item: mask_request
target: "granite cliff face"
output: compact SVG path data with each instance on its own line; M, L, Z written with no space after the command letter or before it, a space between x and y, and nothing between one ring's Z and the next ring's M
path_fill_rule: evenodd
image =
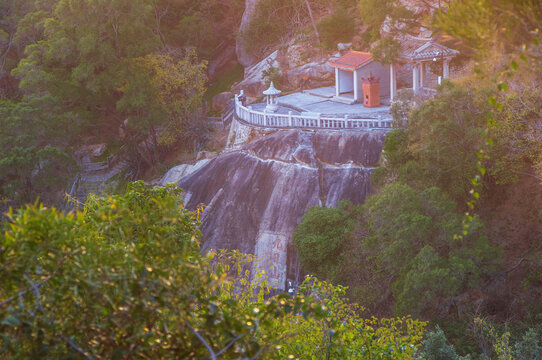
M292 232L301 220L308 207L319 205L333 207L342 199L347 199L355 203L362 203L371 189L370 176L378 161L383 146L385 134L381 132L354 132L281 130L250 142L239 149L222 154L180 180L177 185L185 190L185 200L188 207L193 210L200 204L206 205L202 220L203 249L216 248L237 249L243 252L255 254L262 259L261 268L266 269L273 287L284 290L287 280L295 280L298 271L296 254L291 242Z

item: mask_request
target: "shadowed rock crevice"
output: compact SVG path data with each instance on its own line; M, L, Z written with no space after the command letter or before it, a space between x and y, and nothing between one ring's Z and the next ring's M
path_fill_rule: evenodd
M320 205L334 207L342 198L357 203L363 203L371 188L370 178L373 166L378 163L384 140L385 132L328 132L288 130L277 132L253 141L239 150L226 153L212 160L194 172L182 178L177 185L185 190L187 207L194 210L200 204L207 205L202 226L203 249L217 248L236 249L246 253L271 254L281 251L273 257L281 260L277 263L268 263L278 270L278 288L283 288L286 281L295 277L295 269L288 269L286 249L291 246L291 234L309 207ZM283 243L279 250L272 248L278 239Z

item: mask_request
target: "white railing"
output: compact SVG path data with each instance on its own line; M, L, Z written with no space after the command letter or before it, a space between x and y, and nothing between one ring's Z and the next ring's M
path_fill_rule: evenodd
M335 117L321 116L320 114L308 115L294 115L291 111L287 114L280 114L269 112L253 110L251 106L243 106L237 95L235 97L235 111L237 118L247 123L258 126L276 128L305 128L328 129L358 129L362 130L379 129L391 129L393 126L393 119L371 118L351 118L347 115L343 117Z

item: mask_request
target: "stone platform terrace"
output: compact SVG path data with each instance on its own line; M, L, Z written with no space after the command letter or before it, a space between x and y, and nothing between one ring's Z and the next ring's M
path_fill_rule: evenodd
M279 105L285 105L296 109L301 112L318 113L323 115L343 116L348 115L354 117L366 117L375 118L379 116L383 118L391 117L388 105L384 105L374 108L368 108L363 106L363 104L352 104L352 105L340 103L332 100L335 94L335 87L324 87L286 95L278 98Z

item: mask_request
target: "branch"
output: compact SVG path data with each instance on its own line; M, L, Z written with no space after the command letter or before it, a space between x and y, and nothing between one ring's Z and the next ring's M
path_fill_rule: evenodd
M526 259L525 258L521 258L516 265L515 265L509 269L504 272L504 274L507 274L513 271L519 267Z
M211 356L211 360L217 360L217 356L214 352L211 347L205 340L190 324L187 319L183 317L184 320L186 324L189 329L200 341L206 347L209 352Z
M93 360L93 358L85 351L80 348L72 341L68 338L57 331L53 320L45 318L45 320L51 327L54 333L58 336L70 346L84 357L89 360ZM45 312L42 306L40 298L41 296L38 284L33 283L26 275L25 278L30 284L31 289L35 296L36 300L37 307L41 313L45 315Z
M52 278L52 275L51 275L39 283L35 284L28 280L31 284L30 288L29 288L25 290L21 291L15 295L1 302L0 303L0 307L1 307L18 298L23 296L29 292L31 291L35 291L34 286L38 289L46 283Z
M240 335L231 340L225 347L216 354L217 357L219 357L229 349L234 343L242 338L245 334L241 334L243 335Z
M26 294L31 291L34 291L33 286L37 287L38 289L46 283L57 274L61 267L64 262L68 259L72 257L81 251L80 249L77 249L61 260L59 264L57 269L49 276L47 278L36 284L32 282L25 276L25 279L32 285L28 288L7 299L0 302L0 307L1 307L14 300L25 295Z

